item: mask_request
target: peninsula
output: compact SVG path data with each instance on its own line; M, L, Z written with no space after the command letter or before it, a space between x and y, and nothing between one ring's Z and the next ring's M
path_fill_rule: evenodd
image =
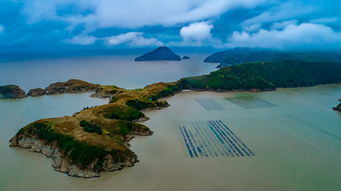
M98 91L105 92L116 92L111 97L110 103L100 106L85 109L71 116L55 118L43 119L31 123L19 130L17 134L10 140L12 147L20 147L35 152L39 152L53 160L53 166L55 170L66 173L71 176L89 178L99 176L101 171L113 171L132 166L138 161L137 157L129 148L129 142L135 135L146 136L153 134L149 128L137 122L149 119L139 110L150 108L160 108L168 106L167 102L157 100L160 98L171 95L179 90L175 83L158 83L147 86L142 89L132 90L128 90L114 86L106 86Z
M161 46L152 51L145 54L139 57L135 58L135 61L180 61L181 59L181 57L173 52L170 48L162 46Z

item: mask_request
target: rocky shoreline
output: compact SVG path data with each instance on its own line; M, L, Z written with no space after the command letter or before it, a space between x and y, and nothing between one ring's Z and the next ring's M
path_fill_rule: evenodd
M51 95L66 94L93 92L92 97L103 98L110 98L121 89L115 86L105 85L94 84L84 81L77 79L71 79L64 82L58 82L50 84L47 88L36 88L30 89L27 93L18 86L16 85L12 85L0 86L0 99L11 99L24 98L29 96L32 97L38 97L46 95Z
M341 112L341 103L340 103L340 104L333 108L335 110ZM341 100L341 99L338 100L341 102Z
M71 160L67 158L67 154L63 153L58 147L57 143L49 144L35 137L19 137L15 136L9 141L11 142L10 147L17 147L29 150L28 151L40 153L47 157L47 158L51 158L53 162L52 166L56 171L61 172L73 177L90 178L99 177L101 171L115 171L120 170L126 167L132 167L138 160L135 153L132 158L127 158L126 161L117 163L110 155L106 155L104 160L104 164L101 169L95 170L94 168L96 161L91 164L86 170L82 168L77 165L73 164Z
M46 95L64 94L67 93L81 93L94 91L101 85L89 83L88 82L76 79L71 79L65 82L58 82L50 84L49 86L43 89L44 88L37 88L29 90L28 94L26 95L34 97Z

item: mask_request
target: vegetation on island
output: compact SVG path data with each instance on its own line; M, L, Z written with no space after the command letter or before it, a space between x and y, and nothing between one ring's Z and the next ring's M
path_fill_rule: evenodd
M118 162L122 162L126 156L132 156L133 154L131 151L122 149L110 150L106 150L105 148L88 143L77 140L74 137L67 134L60 133L59 131L55 129L55 125L53 121L39 121L34 123L33 123L18 132L17 136L27 133L28 134L33 134L39 139L44 140L48 144L57 144L59 148L70 160L72 164L80 165L78 166L82 169L85 169L90 165L95 162L94 166L94 170L100 170L106 156L106 155L110 155L114 160Z
M218 69L226 66L235 65L243 63L256 62L275 62L285 60L291 60L311 62L341 62L341 51L289 51L269 49L249 48L235 48L224 51L215 53L206 58L204 62L216 63L220 63Z
M254 89L261 90L272 90L281 87L296 87L311 86L319 84L324 84L341 82L341 75L339 75L339 71L341 71L341 63L331 62L307 62L287 60L286 61L272 62L268 62L248 63L226 67L210 73L209 75L205 75L193 77L185 78L178 81L178 85L183 89L221 90L250 90Z
M83 127L84 130L88 132L96 132L98 134L102 134L102 130L101 127L100 127L97 125L87 121L88 120L83 120L81 121L80 122L80 126Z

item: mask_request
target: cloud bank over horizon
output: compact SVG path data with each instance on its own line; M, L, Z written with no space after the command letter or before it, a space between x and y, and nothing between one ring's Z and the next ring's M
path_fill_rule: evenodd
M341 22L339 14L341 10L341 3L336 0L319 1L315 0L214 0L166 0L162 1L156 0L128 0L124 1L102 0L16 0L18 1L0 1L0 53L9 52L41 51L49 49L54 50L97 49L143 47L151 47L163 45L167 46L219 48L249 47L287 49L341 49Z

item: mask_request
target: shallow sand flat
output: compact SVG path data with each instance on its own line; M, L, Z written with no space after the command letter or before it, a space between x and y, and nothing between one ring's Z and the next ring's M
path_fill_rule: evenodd
M302 88L284 89L270 92L246 93L183 92L167 99L171 106L162 110L145 112L151 119L145 122L154 132L154 136L146 137L138 137L132 141L132 150L139 156L140 162L133 167L116 172L105 172L102 177L94 179L83 179L68 177L60 173L53 171L50 160L38 154L7 147L7 143L2 137L1 152L5 154L1 161L1 172L9 172L0 176L0 190L129 190L211 190L215 191L226 190L273 190L277 191L292 190L302 191L327 190L341 190L341 185L338 179L341 174L341 167L338 162L341 157L341 141L337 139L341 134L341 115L331 109L341 94L341 85L324 85L310 88ZM210 120L222 120L256 155L251 157L209 157L191 158L188 154L177 125L197 121L208 121ZM276 106L264 107L244 108L225 99L241 95L253 96L254 100L264 100ZM210 98L225 109L209 111L196 101L196 98ZM5 132L9 136L16 131L11 129L12 133Z

